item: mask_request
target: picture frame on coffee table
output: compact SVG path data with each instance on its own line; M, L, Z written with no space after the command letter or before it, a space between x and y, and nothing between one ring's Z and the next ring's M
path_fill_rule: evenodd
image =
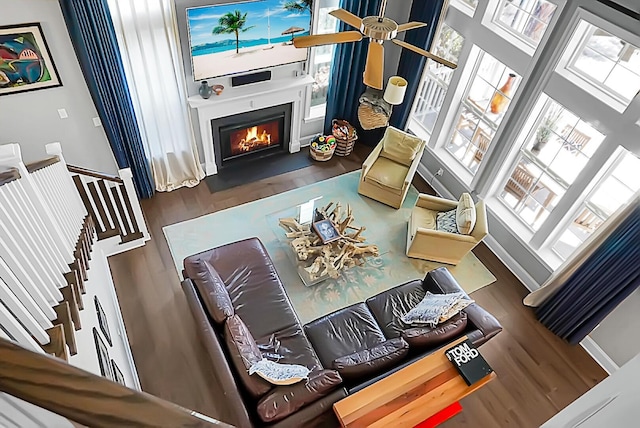
M341 238L339 231L335 228L334 224L328 219L323 220L319 221L313 223L313 229L318 236L322 241L323 244L327 244L331 242L335 241Z

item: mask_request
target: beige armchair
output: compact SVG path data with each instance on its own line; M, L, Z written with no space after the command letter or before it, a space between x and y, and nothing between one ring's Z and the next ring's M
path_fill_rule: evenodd
M408 227L406 255L409 257L440 262L454 265L458 264L465 255L481 242L488 232L485 202L481 200L475 203L476 220L475 225L468 235L436 230L436 216L438 212L450 211L457 208L458 202L424 194L420 194L410 216Z
M388 127L382 139L363 163L358 189L358 193L398 209L401 207L419 163L425 146L425 141L393 127Z

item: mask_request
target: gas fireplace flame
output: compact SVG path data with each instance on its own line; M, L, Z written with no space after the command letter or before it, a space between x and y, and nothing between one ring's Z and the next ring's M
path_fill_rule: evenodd
M257 147L268 146L271 144L271 136L264 128L260 134L257 126L253 127L247 128L247 132L245 138L241 139L238 145L241 151L251 151Z

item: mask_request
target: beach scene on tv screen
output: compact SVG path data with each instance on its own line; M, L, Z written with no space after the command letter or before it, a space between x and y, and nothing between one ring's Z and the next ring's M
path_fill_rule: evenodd
M307 49L298 49L293 46L293 36L308 35L311 21L311 0L262 0L222 4L187 9L187 16L194 80L201 80L258 69L303 61L307 59Z

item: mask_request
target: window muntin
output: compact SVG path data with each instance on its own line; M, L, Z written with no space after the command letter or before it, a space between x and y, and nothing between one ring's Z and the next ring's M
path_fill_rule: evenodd
M556 10L557 6L550 2L543 0L501 0L500 4L496 11L494 18L494 23L504 28L532 47L536 48L543 36Z
M606 137L553 99L547 99L539 117L521 149L518 159L500 195L503 201L527 224L534 230L538 229L586 165L604 139Z
M636 192L640 191L640 181L637 174L640 169L640 158L625 150L619 161L604 177L594 189L586 200L580 207L577 214L569 225L562 233L552 248L557 255L564 260L571 256L574 251L619 208L630 201Z
M313 52L312 56L313 60L311 64L310 71L314 79L314 83L312 84L311 107L321 105L326 103L326 96L330 78L331 66L334 50L334 45L325 45L312 48ZM319 8L317 14L317 24L316 34L324 34L336 32L338 28L339 21L328 13L339 8L339 0L320 0Z
M442 105L454 71L451 69L431 60L427 60L422 83L416 96L415 107L413 114L413 118L418 121L427 132L431 134ZM457 62L464 43L464 38L457 32L445 24L443 24L435 41L433 50L435 54L453 62Z
M445 148L470 172L475 173L483 158L510 104L513 94L517 91L521 77L492 56L485 52L481 52L477 61L478 66L464 97L452 137Z
M571 61L568 68L588 82L611 94L616 98L624 101L627 106L640 89L640 48L600 28L585 21L581 21L574 37L582 37L583 39Z

